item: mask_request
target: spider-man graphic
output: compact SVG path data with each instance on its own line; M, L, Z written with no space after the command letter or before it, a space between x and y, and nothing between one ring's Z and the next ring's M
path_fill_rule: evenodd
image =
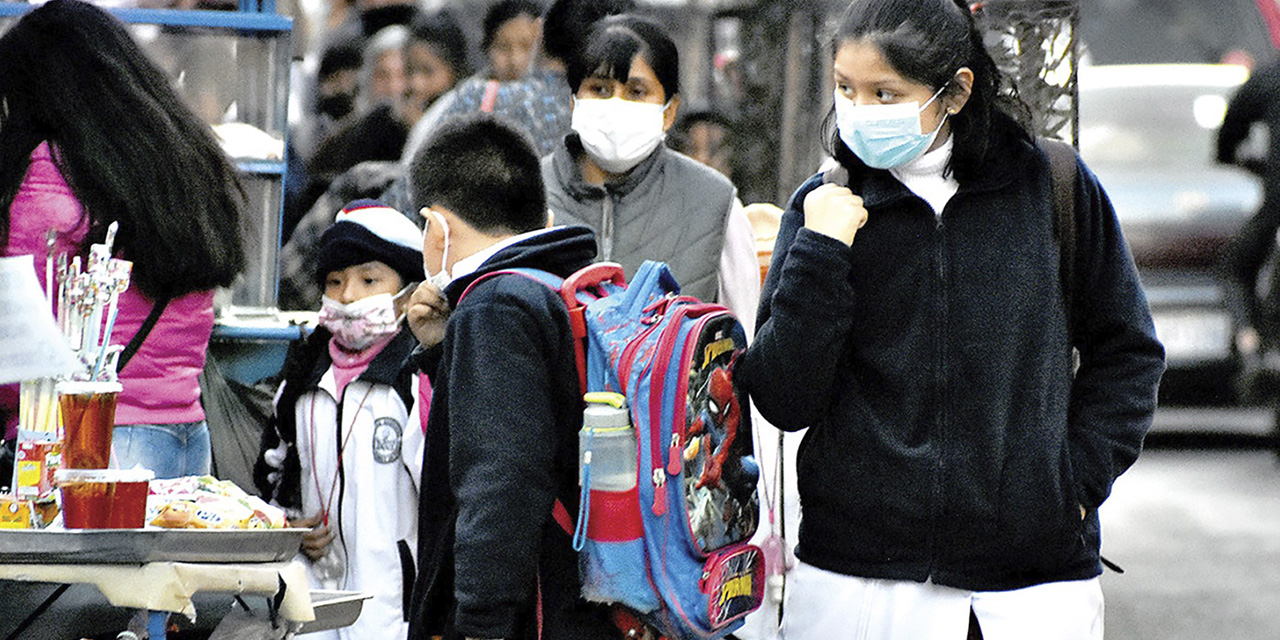
M736 354L726 353L691 373L687 411L690 418L685 434L683 455L686 497L692 531L705 552L751 535L755 528L757 468L753 461L749 418L744 413L745 403L735 392L731 372Z

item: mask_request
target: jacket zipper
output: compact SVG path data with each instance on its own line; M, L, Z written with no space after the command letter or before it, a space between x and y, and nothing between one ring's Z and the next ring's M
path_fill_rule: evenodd
M944 347L948 320L947 305L945 231L942 216L937 215L934 242L936 268L934 281L937 320L934 324L935 354L935 387L933 400L936 404L935 413L935 449L933 493L933 503L930 508L931 525L928 544L931 576L936 565L940 535L938 528L943 520L942 510L944 502L943 489L945 470L944 448L943 443L946 437L946 417L945 386L946 380Z
M609 262L612 258L612 254L614 242L614 207L611 193L606 192L602 202L602 218L600 234L601 260Z

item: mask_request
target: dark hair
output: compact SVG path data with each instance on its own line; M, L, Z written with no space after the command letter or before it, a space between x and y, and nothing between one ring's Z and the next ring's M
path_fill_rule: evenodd
M584 35L588 33L596 22L606 17L636 11L638 6L635 0L555 0L544 15L543 26L543 51L544 55L568 64L577 54L583 43Z
M418 16L409 26L410 34L409 46L419 42L425 42L432 46L439 57L453 69L455 78L461 79L471 75L473 70L470 59L470 45L464 31L452 13L446 10L442 10Z
M103 240L108 224L118 221L117 252L134 263L132 281L143 293L153 298L230 285L245 263L243 216L246 196L232 167L209 128L181 101L164 73L147 57L120 22L100 8L78 0L52 0L28 13L0 38L0 95L8 105L0 130L0 235L7 244L10 208L21 185L34 148L43 140L53 146L55 162L85 210L90 225L85 245Z
M968 67L975 75L971 93L963 109L949 118L955 142L948 168L960 182L982 173L995 135L1012 127L1018 136L1028 138L1029 110L1011 87L1003 88L1003 76L988 51L965 0L864 0L852 2L842 15L832 42L832 56L845 42L861 40L876 45L888 63L905 78L924 84L936 91L945 87L944 96L955 90L952 80L961 68ZM829 117L828 152L847 165L855 157L839 138Z
M529 137L522 129L493 114L475 113L452 117L444 121L416 154L409 169L412 193L419 206L439 205L448 208L477 230L487 233L502 231L521 233L545 227L547 215L546 197L539 158Z
M691 132L698 124L707 124L722 129L724 136L721 144L732 149L737 145L738 130L734 120L722 112L711 108L693 108L689 110L682 110L681 114L671 129L667 133L667 146L672 149L683 154L689 154L691 142ZM731 153L728 159L730 165L736 164L736 160Z
M653 70L668 100L679 92L679 59L677 47L664 28L650 19L630 14L624 14L603 19L597 22L587 39L581 53L568 63L567 76L571 89L576 92L587 77L606 77L625 83L628 77L632 61L637 55L642 56Z
M392 25L409 25L422 13L413 0L388 3L383 3L373 6L357 6L360 26L360 35L366 39L371 37L378 32Z
M509 21L524 16L536 19L540 18L542 14L542 9L537 3L530 0L499 0L488 8L483 20L482 50L487 52L492 44L498 30Z
M320 58L317 77L322 79L343 70L358 70L362 64L362 49L363 41L354 37L337 38L325 45Z
M734 121L728 116L717 110L709 108L693 108L684 111L673 127L673 129L686 134L694 125L704 123L718 126L731 133L736 127Z

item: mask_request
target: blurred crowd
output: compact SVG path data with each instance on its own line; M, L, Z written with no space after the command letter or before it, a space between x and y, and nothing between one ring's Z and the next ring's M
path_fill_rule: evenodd
M421 143L445 116L470 111L495 111L529 130L540 153L547 155L570 128L570 89L564 81L564 66L575 42L587 28L571 3L545 18L551 3L540 0L495 0L491 2L451 3L440 0L299 0L298 5L279 7L295 19L288 144L289 162L282 229L280 308L314 309L319 291L307 276L314 245L343 202L371 196L405 211L413 211L404 169ZM733 178L735 130L731 119L715 110L685 107L667 136L667 145ZM781 211L768 204L746 207L758 239L771 240Z

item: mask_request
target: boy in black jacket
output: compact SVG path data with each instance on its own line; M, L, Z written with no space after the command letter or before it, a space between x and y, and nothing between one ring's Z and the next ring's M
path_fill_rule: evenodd
M463 292L485 273L516 267L539 268L563 277L590 263L596 254L595 237L584 227L550 227L538 158L525 135L489 115L450 120L420 149L410 169L413 192L427 222L423 248L429 280L413 293L408 314L411 329L424 346L419 363L433 385L419 507L419 570L410 610L410 638L617 638L604 608L581 601L576 557L569 535L551 514L557 499L573 514L577 509L577 432L581 425L582 407L567 311L555 290L520 275L501 275L480 281L459 304Z

